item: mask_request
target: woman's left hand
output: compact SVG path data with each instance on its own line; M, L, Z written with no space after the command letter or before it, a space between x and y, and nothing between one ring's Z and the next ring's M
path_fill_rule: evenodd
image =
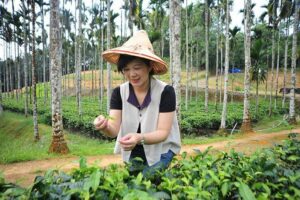
M130 133L126 135L119 140L120 143L122 148L126 151L130 151L139 143L140 139L140 134L134 133Z

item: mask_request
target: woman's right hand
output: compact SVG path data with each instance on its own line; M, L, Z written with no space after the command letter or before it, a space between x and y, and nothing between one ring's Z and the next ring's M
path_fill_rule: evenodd
M98 115L100 116L96 117L93 123L95 127L96 130L103 130L107 128L108 126L108 119L107 119L102 115Z

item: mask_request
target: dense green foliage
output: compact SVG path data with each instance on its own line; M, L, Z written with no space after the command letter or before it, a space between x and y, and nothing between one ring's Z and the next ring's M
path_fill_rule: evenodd
M33 185L27 189L21 188L16 185L4 183L4 179L1 179L0 188L0 197L11 199L124 199L237 199L300 199L300 141L295 138L296 134L294 133L289 135L290 139L281 144L269 149L265 149L250 156L245 155L234 151L227 153L223 152L216 155L211 155L208 148L205 152L196 151L196 155L188 158L186 154L182 154L182 159L173 161L171 168L165 171L159 172L158 176L154 176L149 179L145 178L140 173L137 177L129 174L127 167L112 165L105 169L101 169L93 166L88 167L84 158L80 159L80 167L68 174L57 170L50 170L43 176L37 176Z
M80 117L76 109L76 102L75 97L63 98L63 119L64 127L81 131L83 133L95 137L101 137L101 134L94 130L92 122L97 115L105 113L106 105L102 105L104 110L100 111L98 100L92 98L86 97L82 99L82 116ZM184 134L194 134L199 135L203 134L202 130L216 130L219 128L221 119L221 111L220 109L216 111L213 103L209 104L210 113L206 113L204 110L204 104L201 100L200 102L192 101L189 105L189 109L185 112L182 108L181 125L181 129ZM228 103L227 119L226 122L228 128L232 129L237 122L237 128L241 125L243 114L243 102ZM44 104L42 99L38 99L38 112L40 121L51 126L51 110L49 104ZM13 99L5 99L3 103L4 109L11 110L11 111L24 113L24 105ZM252 116L252 121L255 122L267 116L269 107L268 106L269 101L261 100L260 102L257 116ZM279 108L273 111L273 115L288 113L285 109ZM255 107L253 102L250 113L255 113Z

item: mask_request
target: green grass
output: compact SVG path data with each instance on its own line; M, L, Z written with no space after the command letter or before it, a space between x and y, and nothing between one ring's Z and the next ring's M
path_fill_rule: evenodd
M287 120L282 117L284 116L275 116L271 117L265 117L254 125L253 129L258 133L262 133L260 132L267 133L276 132L284 130L290 130L297 127L300 127L300 125L290 125Z
M229 137L215 135L209 136L185 136L182 141L182 144L186 145L193 144L207 144L216 142L225 141L233 139L234 139L238 136L235 134L234 135L228 136Z
M78 134L74 134L67 131L64 131L68 146L71 152L67 155L50 154L47 152L51 142L52 138L51 131L51 127L43 124L39 124L40 141L34 143L33 130L33 126L32 117L26 118L22 115L9 112L4 112L0 117L0 163L9 163L32 160L38 160L59 157L82 156L100 155L107 154L113 154L114 142L102 141L98 139L92 139Z

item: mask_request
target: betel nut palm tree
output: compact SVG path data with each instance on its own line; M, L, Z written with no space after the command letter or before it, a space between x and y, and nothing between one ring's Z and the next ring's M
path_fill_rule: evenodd
M50 11L50 55L51 77L51 92L52 96L51 100L52 116L52 140L51 144L49 148L49 152L52 152L64 154L69 152L66 142L64 138L63 127L62 114L61 101L62 91L61 93L62 88L61 81L62 83L61 74L61 38L60 19L59 4L59 0L51 0L50 3L51 10Z

